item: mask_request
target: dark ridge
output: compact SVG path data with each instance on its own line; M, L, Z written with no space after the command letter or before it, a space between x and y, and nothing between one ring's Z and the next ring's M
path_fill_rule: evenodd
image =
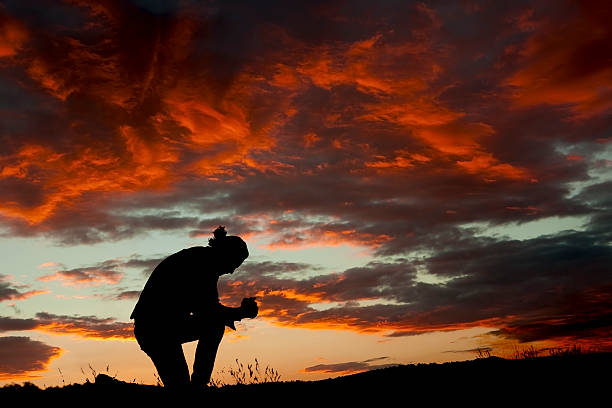
M306 403L320 405L398 403L402 405L425 404L433 405L463 403L479 406L513 405L530 406L536 403L565 405L571 401L587 406L601 398L606 397L612 360L612 353L593 353L588 354L516 359L492 357L459 362L403 365L318 381L299 381L227 386L202 390L170 391L162 387L123 382L101 374L96 378L96 382L41 389L31 384L3 386L0 390L0 400L33 401L74 405L104 404L112 408L116 406L177 405L180 401L193 406L209 406L213 404L251 404L266 406L292 406Z

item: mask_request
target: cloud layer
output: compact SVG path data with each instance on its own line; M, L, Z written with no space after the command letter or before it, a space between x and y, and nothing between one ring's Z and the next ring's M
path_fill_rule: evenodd
M525 341L555 339L592 342L607 347L611 290L609 274L612 203L610 199L612 89L610 7L599 1L561 1L550 4L517 1L506 4L425 2L303 2L183 2L175 6L159 6L160 2L75 0L67 2L5 2L0 9L0 108L3 119L0 131L0 223L6 236L44 236L65 245L122 240L155 231L178 231L198 238L219 224L228 224L232 233L266 241L269 250L346 244L367 247L376 257L371 264L330 275L319 274L311 266L283 264L253 266L223 291L230 298L248 290L262 296L262 315L280 324L380 332L396 336L485 325L497 328L497 336ZM502 226L575 215L590 220L580 231L561 231L521 241L484 237L475 225ZM123 273L112 263L57 271L39 278L81 285L119 282ZM29 294L0 281L0 301ZM136 287L116 293L118 299L134 298ZM296 279L299 270L309 270L309 279ZM423 272L436 278L430 284L420 278ZM61 324L83 325L64 316Z
M44 290L22 290L28 287L27 285L17 285L11 282L8 276L0 274L0 302L9 301L21 300L26 299L30 297L42 294L49 293L48 291Z
M34 318L23 318L0 317L0 332L36 330L57 334L68 334L93 339L129 339L133 338L133 324L128 322L120 322L113 318L101 318L94 316L77 316L57 315L44 312L38 312Z
M51 360L60 356L62 352L61 348L50 346L37 340L33 340L28 337L10 336L0 337L0 380L11 379L11 380L20 379L35 378L38 372L45 371Z
M388 357L379 357L377 358L370 359L363 361L357 361L340 363L324 364L318 364L304 368L303 371L307 373L317 373L348 374L357 373L376 369L380 369L393 366L393 364L371 364L375 362L388 359Z

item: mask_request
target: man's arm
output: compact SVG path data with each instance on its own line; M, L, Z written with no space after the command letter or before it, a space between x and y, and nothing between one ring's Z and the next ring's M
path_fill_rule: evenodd
M231 329L236 330L233 322L242 320L244 318L253 318L257 316L258 312L258 306L256 302L254 297L250 298L244 298L241 303L241 306L236 308L230 307L225 306L220 303L218 305L223 320L226 326L230 327Z

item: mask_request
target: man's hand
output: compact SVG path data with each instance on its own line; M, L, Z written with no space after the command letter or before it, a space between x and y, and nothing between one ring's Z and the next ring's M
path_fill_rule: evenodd
M240 306L243 318L253 318L257 316L258 312L258 306L255 300L257 298L253 297L249 297L243 299Z

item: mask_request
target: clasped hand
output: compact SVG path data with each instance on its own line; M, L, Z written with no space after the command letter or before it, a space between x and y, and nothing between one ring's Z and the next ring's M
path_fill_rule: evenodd
M257 298L253 297L246 297L248 298L243 298L240 308L242 313L241 313L244 318L255 318L258 314L258 306L255 300Z

